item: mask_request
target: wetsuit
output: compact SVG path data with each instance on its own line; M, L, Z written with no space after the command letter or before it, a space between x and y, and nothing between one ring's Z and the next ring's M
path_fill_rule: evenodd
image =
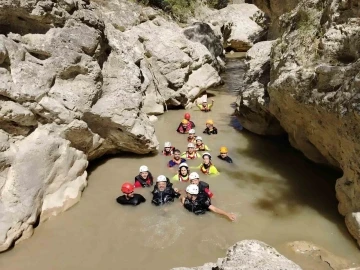
M214 194L210 191L209 186L209 184L203 181L199 181L198 188L199 186L199 193L200 195L204 195L204 196L206 195L211 198L212 198Z
M196 143L196 139L194 136L192 139L188 137L187 139L188 143L194 143L195 144Z
M168 167L172 167L180 164L187 161L185 160L187 159L181 158L177 161L173 159L168 162Z
M202 132L208 134L209 135L214 134L218 134L218 131L216 127L213 127L213 128L211 131L208 127Z
M207 145L206 146L203 142L199 147L199 145L195 145L196 149L196 151L209 151L210 150Z
M135 178L135 185L133 185L137 188L138 187L149 187L153 185L153 177L151 173L149 172L148 171L148 175L146 179L144 179L139 175L138 174Z
M191 128L192 130L192 127L191 120L187 125L185 129L182 124L180 124L176 131L179 133L185 134L183 133L188 133Z
M173 202L175 198L179 198L180 194L180 193L175 192L175 191L172 187L168 186L167 186L164 191L160 191L159 189L154 189L153 194L153 196L152 203L157 206L171 202Z
M218 159L219 157L220 159L225 161L229 163L233 163L232 159L228 156L227 156L224 158L221 157L221 155L218 155Z
M135 206L140 204L141 203L145 202L146 200L142 195L138 194L133 194L135 195L131 198L127 199L125 195L119 196L116 200L119 204L126 205L133 205Z
M211 205L211 201L209 197L208 196L204 196L199 194L195 200L194 201L188 198L185 198L184 205L184 206L188 211L192 212L197 215L204 214L208 211L208 209Z

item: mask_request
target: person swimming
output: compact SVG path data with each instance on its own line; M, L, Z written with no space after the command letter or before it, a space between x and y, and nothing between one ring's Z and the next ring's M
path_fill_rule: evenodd
M176 149L175 148L174 153L173 159L168 162L168 167L173 167L180 164L187 161L185 160L187 159L185 159L181 157L181 153L180 150Z
M176 131L179 133L183 134L187 134L188 133L191 128L192 130L192 125L187 119L183 119L180 124Z
M226 217L231 221L235 221L236 217L234 214L225 212L225 211L218 208L211 204L211 199L207 196L201 196L199 193L199 188L197 185L191 184L186 189L186 196L182 196L181 201L185 209L197 215L204 214L208 211L211 211L218 214L222 215Z
M187 182L191 179L189 177L190 171L189 167L187 163L182 163L179 166L179 168L178 173L171 179L174 181Z
M188 143L194 143L194 144L196 143L196 139L195 134L196 133L195 129L191 129L190 128L188 137L187 139Z
M232 159L228 156L228 151L227 147L221 147L220 150L220 155L218 155L218 158L225 161L229 163L233 163Z
M202 137L198 136L196 138L195 150L198 151L210 151L209 147L203 143L203 141Z
M165 142L164 144L164 148L162 152L163 155L166 156L172 156L174 153L175 147L171 145L171 142Z
M147 166L143 165L142 165L139 170L139 176L138 174L135 178L135 183L134 185L136 188L141 187L149 187L153 185L153 177Z
M210 104L207 103L207 100L205 100L201 103L203 104L198 104L198 102L196 99L195 102L196 106L202 111L207 112L211 111L211 107L212 108L214 104L214 100L212 98L212 103Z
M172 185L168 185L168 178L163 175L160 175L157 179L156 188L157 186L157 188L153 190L152 194L153 194L152 204L156 205L157 206L172 202L173 202L175 198L179 198L181 194L180 194L178 189L177 188L173 188Z
M122 191L124 195L118 197L116 200L119 204L126 205L131 205L136 206L146 201L146 200L142 195L134 193L134 185L130 183L127 182L122 185L121 190Z
M197 153L195 149L195 145L192 143L188 143L187 147L187 151L183 153L182 153L181 157L187 159L194 159L202 157Z
M207 120L206 123L206 127L204 131L202 132L209 135L214 134L218 134L218 131L216 127L214 127L214 123L213 120Z
M212 164L211 159L211 154L207 152L202 155L203 161L197 168L200 169L201 172L208 175L215 175L219 174L219 173L216 167Z

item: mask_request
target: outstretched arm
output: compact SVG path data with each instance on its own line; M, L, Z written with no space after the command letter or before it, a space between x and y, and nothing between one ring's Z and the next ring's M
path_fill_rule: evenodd
M208 209L215 213L225 216L230 220L233 221L235 221L236 217L234 214L230 213L228 213L212 205L210 205Z

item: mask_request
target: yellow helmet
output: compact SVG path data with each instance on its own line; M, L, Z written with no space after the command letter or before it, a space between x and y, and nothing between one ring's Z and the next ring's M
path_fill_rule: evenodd
M188 124L188 120L184 119L180 122L183 124Z
M224 146L220 148L220 153L228 153L228 151L227 147L224 147Z
M207 120L206 123L207 124L213 125L214 124L213 120Z

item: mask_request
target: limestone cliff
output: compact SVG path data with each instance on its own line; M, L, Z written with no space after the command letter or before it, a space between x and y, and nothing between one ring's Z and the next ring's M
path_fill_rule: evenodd
M91 3L87 0L29 1L14 1L0 0L0 251L7 250L17 239L29 237L35 224L68 208L78 201L86 184L88 161L106 154L124 151L142 154L156 151L158 144L153 126L146 114L162 114L165 106L178 105L185 106L207 88L221 81L218 73L221 63L217 54L204 44L189 37L196 27L188 30L186 36L183 29L154 10L125 0ZM221 44L210 29L202 35L210 40L212 44Z
M252 95L256 97L266 97L266 102L250 108L258 108L250 112L260 117L276 118L284 130L288 133L291 144L304 153L307 157L315 162L329 164L343 170L343 177L338 180L336 186L336 192L339 203L339 212L345 216L346 224L351 234L360 242L360 163L358 158L360 151L360 42L360 5L358 1L321 0L303 0L289 13L284 14L280 20L282 36L274 41L268 59L270 66L270 76L262 93ZM267 130L264 126L260 129L262 123L268 124L267 120L259 120L258 125L247 126L251 130L260 134L259 130ZM239 110L242 117L246 117L248 108L240 105ZM252 85L251 70L247 74L248 85ZM249 104L257 104L258 100L252 100Z

